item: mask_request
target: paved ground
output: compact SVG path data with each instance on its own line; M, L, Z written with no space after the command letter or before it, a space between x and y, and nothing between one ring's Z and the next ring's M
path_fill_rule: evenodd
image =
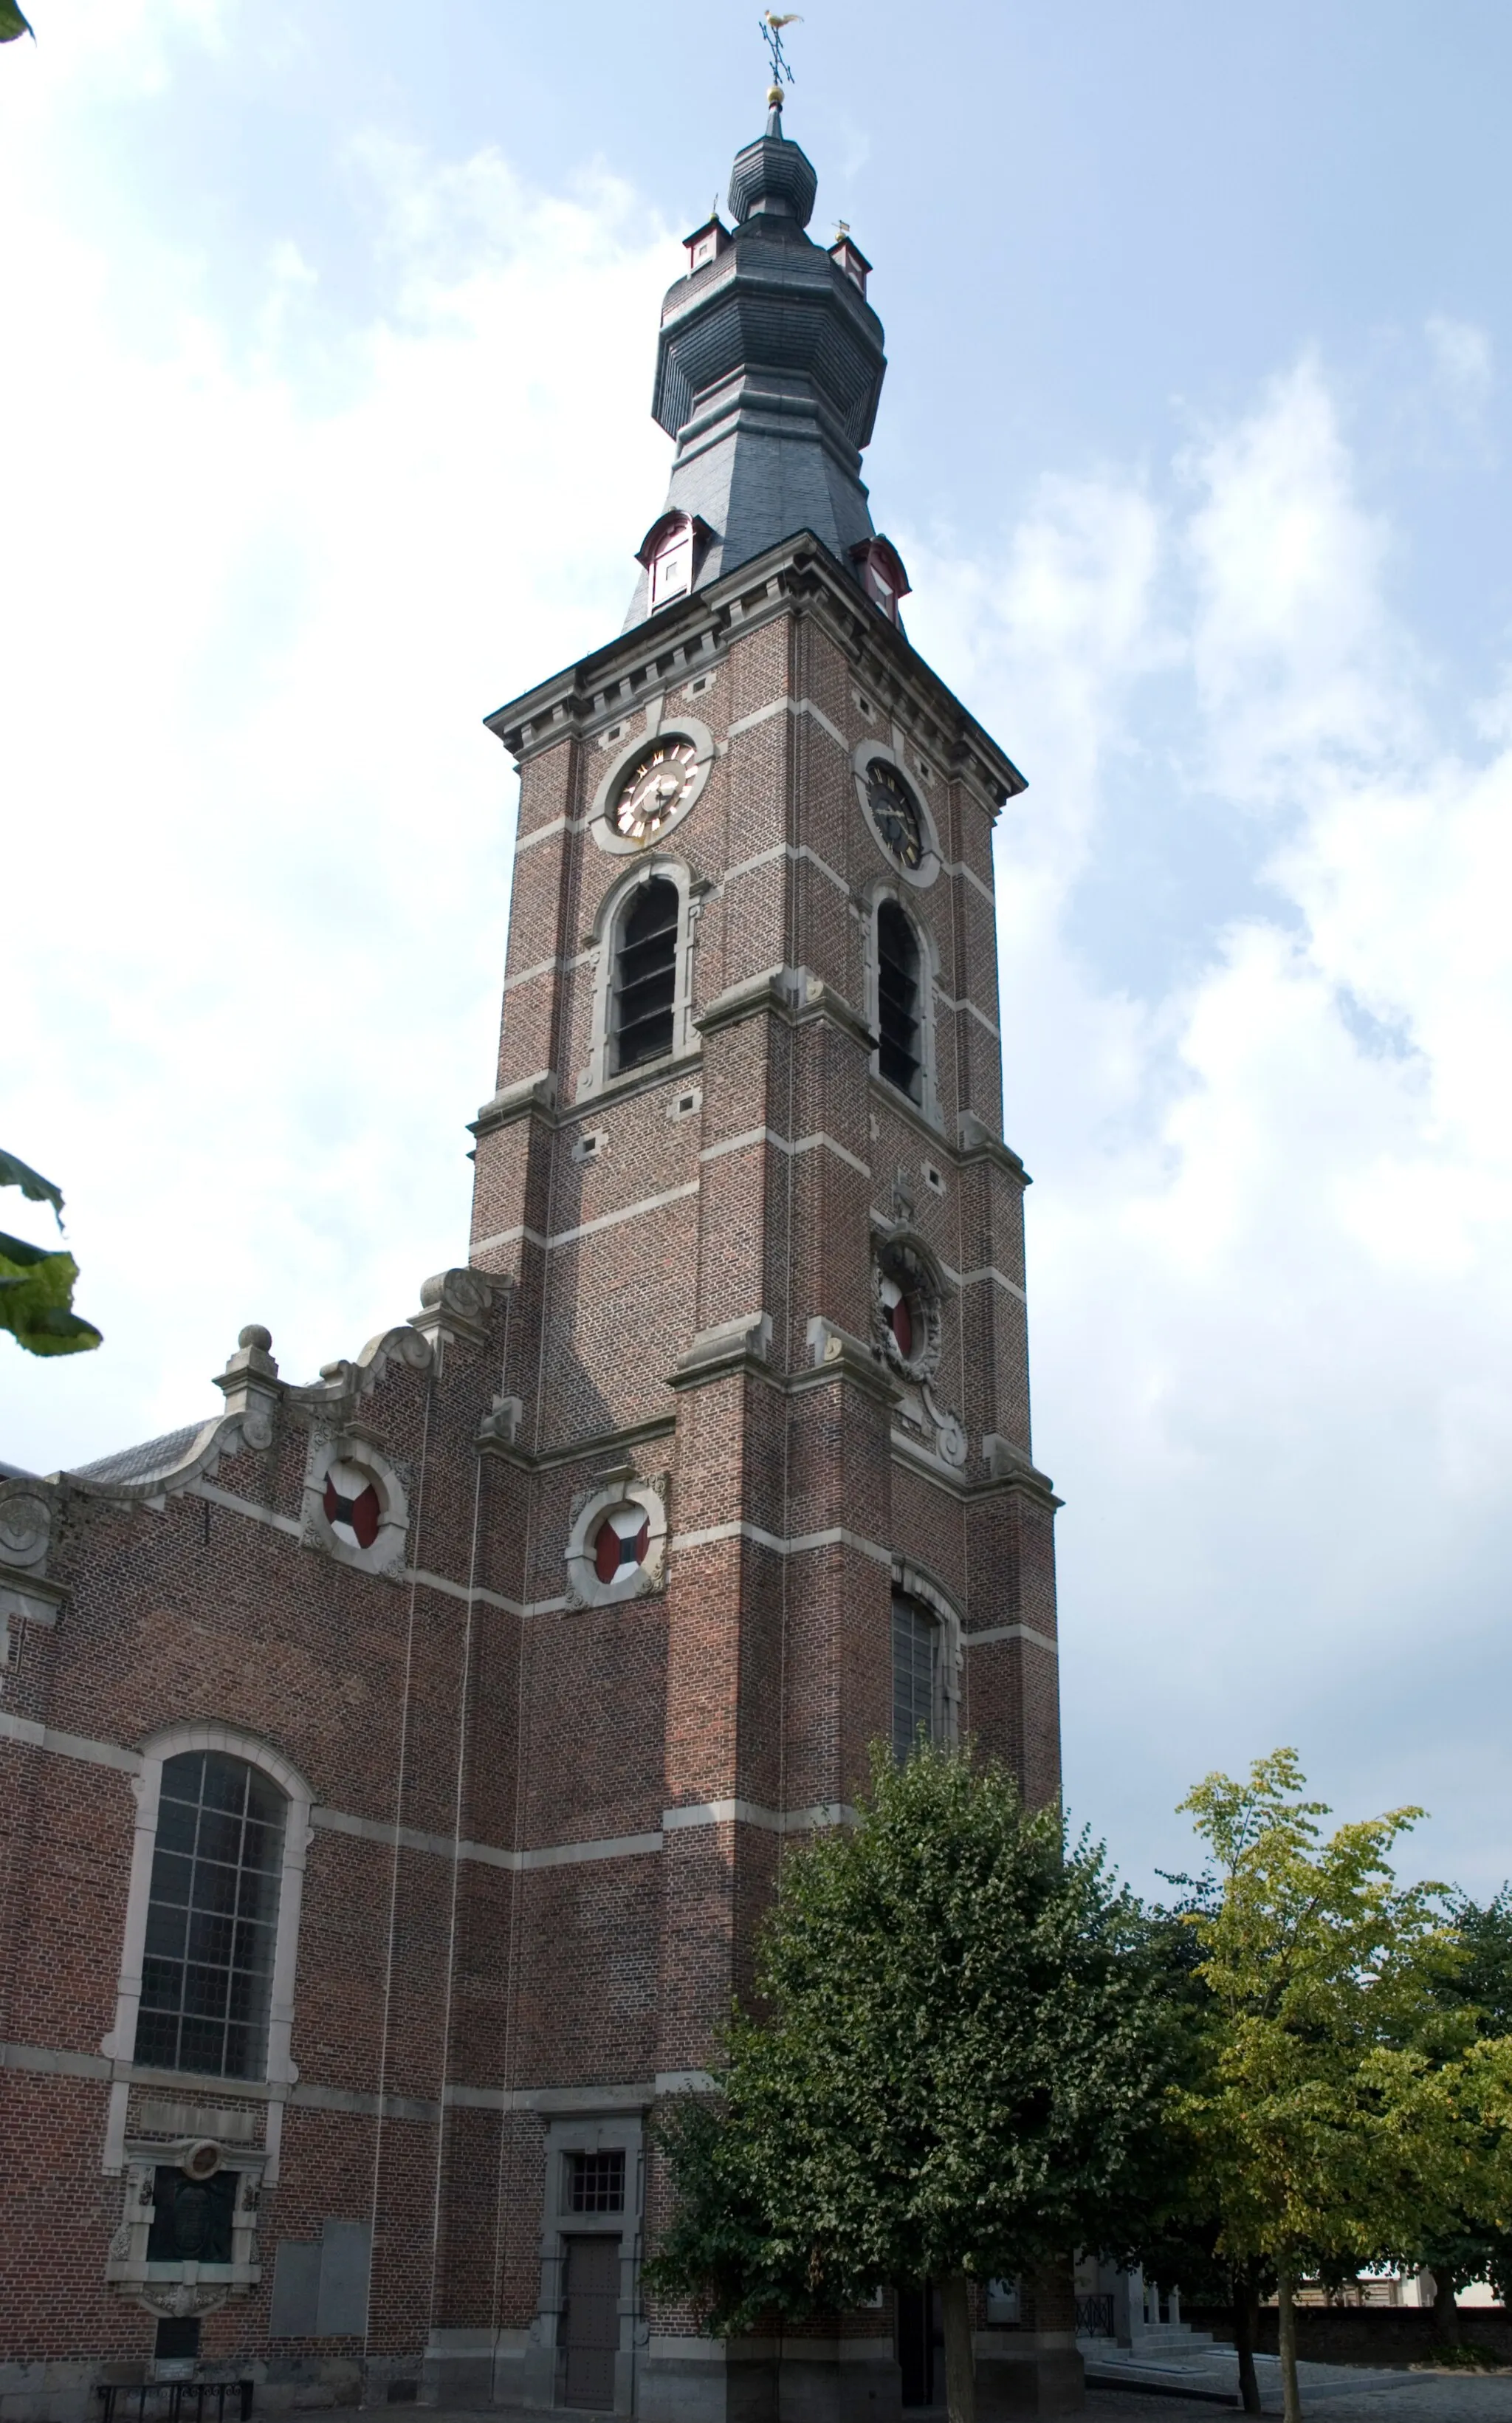
M1512 2372L1487 2376L1415 2372L1357 2373L1353 2368L1312 2366L1303 2391L1303 2412L1324 2423L1512 2423ZM1201 2417L1238 2413L1237 2409L1133 2390L1089 2388L1086 2414L1119 2423L1201 2423ZM1280 2415L1280 2383L1268 2379L1261 2381L1267 2415Z

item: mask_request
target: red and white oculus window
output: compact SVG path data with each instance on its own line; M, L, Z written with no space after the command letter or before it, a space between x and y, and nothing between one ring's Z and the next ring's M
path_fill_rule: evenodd
M594 1571L599 1583L606 1587L644 1562L650 1544L649 1516L639 1504L634 1502L613 1509L600 1526L594 1540Z
M377 1539L383 1517L383 1501L370 1473L347 1460L332 1464L326 1478L323 1500L323 1511L335 1535L343 1544L366 1551Z
M891 1275L885 1275L880 1283L880 1294L885 1317L898 1353L906 1362L912 1361L925 1341L925 1326L923 1309L917 1296L904 1287Z

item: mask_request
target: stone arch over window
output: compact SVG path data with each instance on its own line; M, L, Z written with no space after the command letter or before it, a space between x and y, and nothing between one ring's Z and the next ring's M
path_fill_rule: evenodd
M115 2027L101 2049L120 2062L207 2079L290 2083L295 1964L312 1792L301 1774L266 1742L226 1726L203 1722L168 1728L149 1739L134 1787L137 1803Z
M644 857L606 895L592 930L591 956L594 979L591 1058L576 1088L579 1101L621 1077L672 1069L697 1054L700 1044L693 1025L695 931L701 892L685 864L660 852Z
M902 1765L916 1747L921 1732L930 1743L951 1746L958 1736L959 1696L962 1655L960 1616L945 1592L907 1560L893 1559L891 1613L891 1739L894 1758Z
M873 1072L919 1109L933 1126L939 1126L936 998L938 966L933 937L908 899L890 879L874 886L868 905L866 989L868 1021L879 1040L872 1057Z

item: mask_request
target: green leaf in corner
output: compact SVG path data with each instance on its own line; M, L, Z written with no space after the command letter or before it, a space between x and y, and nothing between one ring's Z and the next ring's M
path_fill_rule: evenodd
M0 1187L19 1187L26 1200L50 1203L61 1225L63 1196L59 1188L15 1157L0 1148ZM0 0L0 13L4 10L8 0ZM14 39L13 35L0 38Z
M31 35L35 41L34 30L13 0L0 0L0 42L15 40L24 35Z
M101 1333L72 1310L72 1290L78 1276L77 1265L68 1251L50 1252L0 1232L0 1329L8 1330L25 1351L42 1356L89 1351L102 1344Z

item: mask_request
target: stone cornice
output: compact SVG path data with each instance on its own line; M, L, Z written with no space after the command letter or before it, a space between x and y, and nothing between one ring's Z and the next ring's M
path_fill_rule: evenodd
M508 1433L508 1424L496 1430L486 1425L476 1442L477 1451L528 1472L541 1471L605 1456L675 1434L676 1416L669 1413L618 1429L537 1449L526 1449ZM505 1400L506 1404L518 1404L518 1400Z
M990 1131L975 1113L967 1110L959 1116L959 1140L956 1152L958 1165L964 1169L975 1162L985 1162L1010 1178L1021 1191L1033 1182L1019 1156Z
M819 612L880 703L904 724L928 726L917 736L951 776L978 789L991 814L1027 786L1017 768L894 626L868 603L848 572L811 532L803 531L656 614L489 715L484 722L518 761L631 710L719 657L732 637L793 608Z

